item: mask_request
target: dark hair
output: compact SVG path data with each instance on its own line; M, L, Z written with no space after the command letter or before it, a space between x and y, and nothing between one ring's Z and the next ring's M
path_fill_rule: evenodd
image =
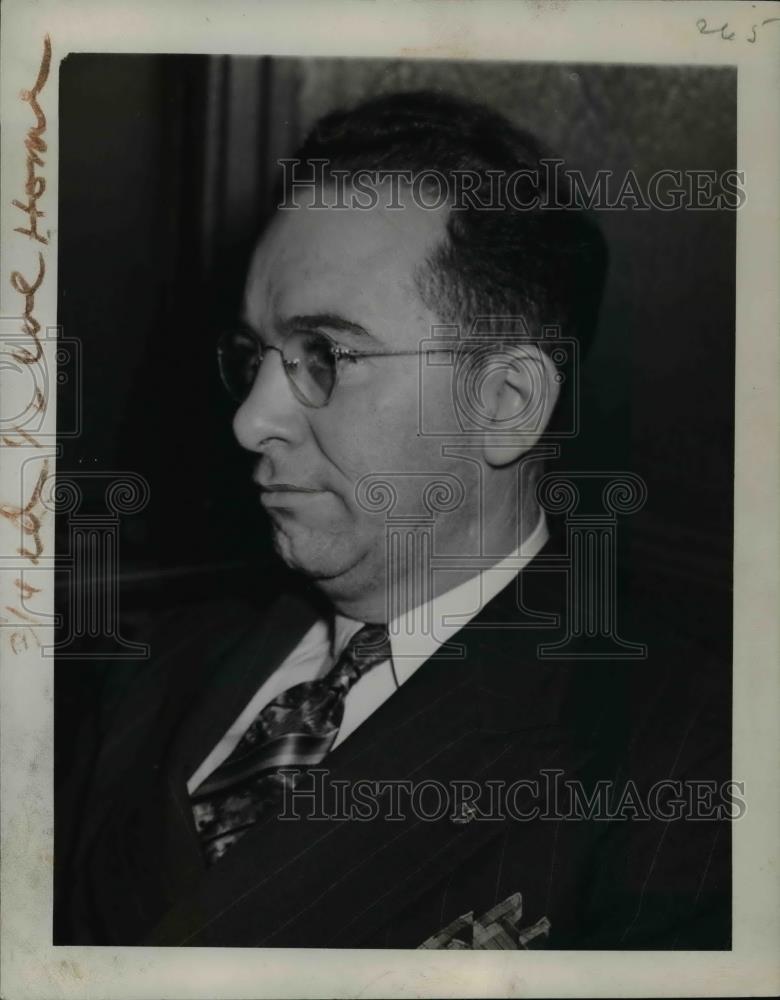
M563 335L579 339L581 355L588 349L595 327L606 268L606 246L599 230L584 211L570 207L571 201L564 174L555 173L555 191L549 190L549 173L539 163L551 157L532 135L512 125L504 116L475 103L432 90L386 95L365 101L351 110L332 112L317 122L296 155L302 162L327 159L330 169L342 171L436 171L447 176L466 169L480 177L473 195L484 205L490 192L506 207L496 211L474 206L453 208L447 222L447 240L437 247L415 277L423 301L446 323L455 323L467 334L477 317L523 317L531 336L540 337L542 325L559 325ZM525 170L519 196L528 205L536 195L539 208L510 207L502 185L519 170Z

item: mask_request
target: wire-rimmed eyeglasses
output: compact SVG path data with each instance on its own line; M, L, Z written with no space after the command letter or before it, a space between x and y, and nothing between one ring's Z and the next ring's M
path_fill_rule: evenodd
M322 331L294 330L286 337L283 347L263 344L253 332L245 326L221 334L217 349L220 374L227 391L235 401L242 403L250 394L263 361L270 351L277 351L281 358L283 368L296 399L308 407L321 408L329 403L337 387L340 372L346 364L354 363L364 358L397 357L409 357L440 353L453 353L453 346L412 350L361 351L343 347ZM459 349L486 345L467 341L457 345Z

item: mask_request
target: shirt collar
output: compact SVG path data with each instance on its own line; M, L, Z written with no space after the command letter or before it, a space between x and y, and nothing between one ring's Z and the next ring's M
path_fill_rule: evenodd
M395 675L399 685L409 679L424 662L473 618L531 562L548 541L549 533L543 511L536 527L514 552L459 585L400 615L388 625ZM334 623L334 649L340 651L363 624L337 614Z

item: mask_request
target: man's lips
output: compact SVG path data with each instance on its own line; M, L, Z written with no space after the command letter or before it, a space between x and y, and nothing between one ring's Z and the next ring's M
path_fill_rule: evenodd
M296 493L313 494L322 492L321 490L285 483L280 483L268 484L258 483L260 490L265 493Z
M258 483L260 491L260 503L267 509L293 509L317 497L322 497L325 491L305 486L285 482L265 483Z

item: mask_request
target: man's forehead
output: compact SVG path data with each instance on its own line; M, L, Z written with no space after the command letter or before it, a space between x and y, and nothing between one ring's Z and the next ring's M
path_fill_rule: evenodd
M410 292L414 289L414 272L444 238L448 213L446 209L428 210L402 197L402 208L390 209L382 205L370 209L348 208L314 208L309 197L301 200L301 207L279 211L258 243L251 262L246 287L246 311L248 320L260 322L270 312L284 311L285 300L294 296L296 313L310 306L300 298L311 299L311 307L324 308L331 299L334 306L347 297L360 299L387 290L388 283Z

